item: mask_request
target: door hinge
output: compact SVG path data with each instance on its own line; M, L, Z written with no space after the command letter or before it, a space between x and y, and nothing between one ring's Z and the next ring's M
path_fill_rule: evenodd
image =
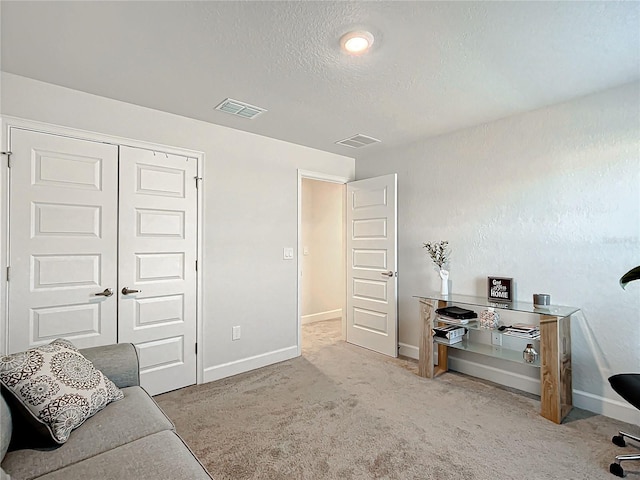
M11 158L12 152L10 151L2 151L1 153L0 151L0 155L6 155L7 157L7 162L8 168L11 168Z
M200 187L199 186L199 181L203 180L203 177L196 176L194 177L196 184L196 188Z
M10 268L8 265L6 268L6 281L9 282L10 276Z
M199 353L198 352L198 345L199 344L195 343L195 354Z
M197 272L198 268L198 262L196 259L195 264L195 269Z

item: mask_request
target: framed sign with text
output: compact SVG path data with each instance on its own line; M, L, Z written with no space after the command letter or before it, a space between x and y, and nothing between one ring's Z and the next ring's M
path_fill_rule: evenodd
M488 277L488 299L500 302L513 302L513 278L493 277Z

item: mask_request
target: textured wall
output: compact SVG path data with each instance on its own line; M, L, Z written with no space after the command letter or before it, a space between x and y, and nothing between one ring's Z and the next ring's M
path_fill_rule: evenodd
M454 293L485 295L487 275L515 277L518 299L531 301L532 292L551 293L553 303L581 307L583 313L572 322L574 390L618 400L605 379L614 372L640 371L640 283L630 284L624 292L618 284L619 276L640 263L640 84L634 83L581 99L415 143L391 154L375 155L356 162L357 179L398 172L399 224L399 311L401 344L418 345L418 308L412 296L438 288L439 280L421 246L428 240L449 240L454 252L450 271Z
M301 312L302 316L312 315L335 310L342 309L345 300L343 226L343 208L344 185L308 179L302 179L302 245L308 249L308 254L302 256L302 265Z

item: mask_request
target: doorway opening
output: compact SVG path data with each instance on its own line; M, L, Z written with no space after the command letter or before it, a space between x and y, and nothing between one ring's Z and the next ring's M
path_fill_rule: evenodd
M346 179L326 179L301 174L299 180L299 223L298 242L299 297L298 301L299 325L298 346L300 355L302 351L302 328L306 325L314 324L314 328L321 327L318 322L332 322L334 328L339 321L342 340L345 340L345 301L346 295L345 272L345 211Z
M397 173L353 181L347 178L298 170L298 248L297 317L298 321L297 344L297 354L302 355L302 324L309 321L327 319L341 313L341 340L393 357L398 356L397 273ZM340 225L342 242L340 259L324 261L321 267L332 266L341 276L342 282L336 279L331 287L343 283L341 312L336 312L340 307L323 305L319 311L307 310L307 300L325 296L329 287L307 282L309 278L315 279L315 275L309 271L308 264L305 272L302 266L308 263L305 258L313 255L308 234L303 238L303 217L310 208L303 208L303 182L309 179L327 183L339 184L342 194L342 214L334 217L335 225ZM308 198L304 202L310 204Z

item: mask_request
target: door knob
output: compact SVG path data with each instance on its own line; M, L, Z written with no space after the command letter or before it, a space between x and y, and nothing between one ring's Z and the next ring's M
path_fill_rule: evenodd
M100 296L109 297L113 295L113 290L110 288L105 288L105 289L103 292L95 293L94 296Z
M124 287L121 292L122 292L123 295L127 295L135 293L140 293L141 291L142 290L132 289L127 288L129 287Z
M390 271L386 272L382 272L381 275L388 277L392 277L394 276L394 272L393 271Z

